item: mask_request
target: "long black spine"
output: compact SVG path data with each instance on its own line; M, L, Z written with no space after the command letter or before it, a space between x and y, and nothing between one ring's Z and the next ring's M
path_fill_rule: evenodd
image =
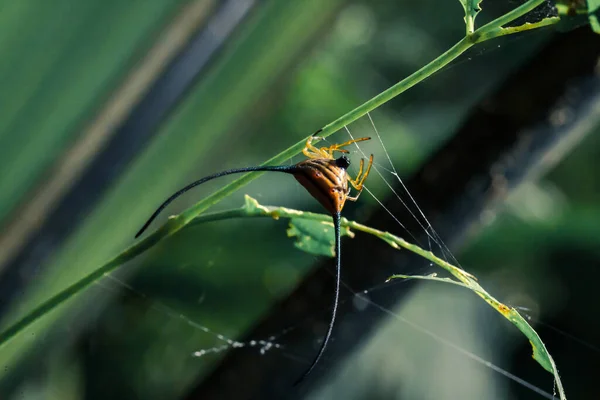
M331 317L328 329L320 348L315 358L310 366L294 384L295 386L302 382L314 369L321 358L324 352L332 333L335 321L338 306L341 278L341 214L337 212L332 214L335 232L335 245L336 273L335 294Z
M262 166L238 168L222 171L205 177L189 184L175 193L162 203L142 227L135 236L137 238L145 231L152 222L162 211L166 207L175 199L184 193L195 187L213 179L232 174L250 172L256 172L260 171L267 172L275 172L294 173L297 167L292 165L290 166Z

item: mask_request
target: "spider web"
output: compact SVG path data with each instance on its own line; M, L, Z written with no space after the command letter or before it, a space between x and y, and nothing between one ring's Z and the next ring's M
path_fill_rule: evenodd
M312 354L296 354L286 347L286 335L295 330L296 326L288 327L265 338L257 338L244 342L235 339L230 335L223 334L221 330L209 327L161 302L147 296L124 281L114 276L109 276L100 284L104 287L116 286L140 298L144 299L151 305L151 309L180 322L209 337L214 341L214 345L195 349L189 352L188 356L195 359L206 359L210 363L216 361L215 357L227 351L234 351L241 348L254 348L259 356L274 351L291 360L304 364L310 363ZM399 290L402 280L388 284L383 284L357 291L352 290L344 281L345 288L354 295L340 301L345 302L352 301L374 307L388 316L393 322L402 326L417 335L425 337L430 344L434 343L436 349L445 349L464 359L484 367L497 374L511 380L544 398L555 398L553 394L536 385L521 378L490 360L491 355L482 356L467 348L461 342L449 337L438 330L427 327L428 323L416 322L424 318L405 315L405 311L399 312L383 306L370 299L369 295L382 290ZM368 118L376 139L383 152L385 157L378 157L389 165L380 162L374 163L372 171L382 180L393 195L410 213L417 222L427 238L426 248L435 253L439 253L442 258L457 266L461 265L439 235L406 187L393 163L379 131L369 113ZM366 187L364 191L386 210L402 231L406 230L405 225L389 210L372 190ZM598 348L565 332L557 330L559 334L577 341L598 353ZM362 147L357 145L353 152L358 156L369 157ZM446 295L437 288L431 296L442 297ZM402 191L395 190L391 181L397 181ZM316 394L316 398L327 398L327 388L324 393ZM490 387L486 384L483 394L490 395ZM355 135L346 127L348 136L354 139ZM416 241L416 234L406 231ZM429 267L421 267L422 272Z
M372 166L375 172L385 184L388 190L418 224L426 236L428 250L451 264L463 269L461 264L432 225L428 218L406 186L393 162L371 115L367 114L373 132L385 156L383 160L387 161L387 167L380 164ZM427 336L439 344L455 351L459 354L477 363L487 367L496 373L505 377L545 398L554 398L555 393L551 394L540 387L513 374L507 370L441 335L423 327L395 312L376 303L371 303L376 307L396 320L408 325L412 328ZM416 236L406 228L392 212L388 210L372 191L366 190L373 197L399 226L401 230L405 231L417 242ZM366 153L357 142L356 147L360 156L366 158ZM355 138L348 127L345 127L348 137ZM489 387L480 395L489 396ZM390 180L395 181L400 190L395 189ZM433 293L432 296L445 296L439 293ZM418 243L421 247L425 247L422 243ZM453 296L450 292L446 296ZM384 174L388 174L389 180Z
M187 356L191 360L212 365L226 352L246 348L256 349L258 363L261 356L274 351L295 362L308 365L314 354L296 354L286 346L286 335L295 330L296 326L287 327L266 337L243 342L236 339L238 332L223 333L229 331L221 327L209 326L165 303L155 299L115 275L109 275L99 285L105 290L122 290L147 302L151 310L175 322L183 324L214 342L207 347L191 344ZM354 295L340 302L354 301L358 307L372 307L389 316L390 323L380 330L403 332L412 331L414 335L422 336L428 345L434 349L434 355L447 351L476 365L517 383L537 394L542 398L555 398L552 393L517 376L496 363L496 355L484 351L485 355L481 355L480 348L473 350L466 347L460 337L450 337L448 333L434 327L435 323L423 317L432 309L423 310L419 313L394 310L383 306L370 299L371 294L386 290L402 290L402 280L359 290L354 290L344 282L345 289ZM403 222L380 201L381 196L367 186L362 196L370 195L389 215L398 225L400 233L405 231L417 244L435 253L452 264L462 268L457 259L434 228L404 184L398 171L393 162L373 119L369 113L367 117L376 140L383 152L384 157L378 157L371 174L375 173L394 197L407 209L426 237L427 243L419 243L416 232L407 231ZM342 366L340 374L332 379L334 383L343 380L345 372L353 377L364 376L365 380L374 379L374 373L368 369L373 367L373 363L359 361L351 365ZM508 37L500 44L492 44L479 47L468 56L446 68L451 69L463 64L482 54L494 51L509 42L520 41L524 37ZM435 284L429 284L436 287L426 292L432 297L447 299L449 291ZM326 388L314 394L313 398L331 398L341 384ZM599 352L597 347L563 331L557 330L559 334L581 343L592 351ZM405 370L396 371L393 365L383 370L391 375L396 374L403 378L412 376ZM378 343L365 349L364 353L380 351L387 346L374 338ZM431 370L416 366L416 375L426 379ZM368 154L357 143L355 154L368 159ZM480 392L490 399L495 388L487 386ZM438 386L445 391L451 386L446 382ZM346 133L352 138L357 137L346 127ZM423 393L413 393L411 397L417 397ZM471 297L471 293L465 292L464 297ZM368 355L353 357L359 360ZM428 267L423 267L421 272L425 273ZM322 309L327 309L330 305L324 304ZM368 368L359 366L368 363ZM403 345L397 339L397 346ZM395 185L403 190L396 190ZM483 340L489 339L489 334Z
M178 320L192 328L206 334L216 340L216 346L196 350L190 355L197 358L205 357L237 349L249 347L256 348L258 353L262 355L269 351L279 351L288 359L308 365L312 359L310 355L300 355L287 351L285 345L280 343L285 340L285 335L295 329L295 327L287 328L265 339L259 339L243 342L230 338L207 327L178 312L159 301L151 299L122 280L109 275L106 279L134 295L149 301L152 309L169 317ZM488 360L474 353L454 342L397 312L383 306L369 299L368 295L374 292L392 286L388 284L378 286L358 292L353 292L360 300L388 315L389 317L416 332L426 336L441 347L445 347L465 358L489 369L519 384L544 398L555 399L554 395L531 383L517 376ZM108 290L113 288L102 281L99 285ZM594 348L594 346L578 339L578 341L590 348ZM347 284L342 283L347 290L353 291ZM341 304L353 300L341 300ZM391 284L399 285L402 282ZM315 398L321 398L318 394ZM325 394L324 398L328 398Z
M148 302L152 310L164 315L173 320L184 324L212 340L214 344L207 347L194 348L186 355L191 359L199 360L211 364L217 361L219 356L228 351L235 351L242 348L250 348L255 349L259 357L269 352L276 352L293 361L307 365L312 359L313 354L296 354L286 347L286 335L297 327L288 327L267 337L255 339L243 342L235 339L236 335L224 334L222 329L208 326L165 304L148 296L116 276L108 276L101 284L105 289L116 286ZM401 282L395 282L355 291L345 284L347 290L355 296L341 301L356 301L363 302L385 314L395 323L405 327L400 331L413 330L413 334L423 336L439 352L448 351L477 365L482 366L499 375L509 379L530 390L543 398L555 398L553 394L542 388L517 376L496 363L490 360L490 353L483 356L467 348L460 341L449 337L442 331L427 326L431 323L421 322L423 318L405 315L405 311L400 312L383 306L371 300L369 295L382 290L400 290ZM388 166L379 161L374 164L372 173L377 174L396 199L407 208L412 216L417 222L427 238L427 243L418 243L423 247L438 254L447 261L457 266L460 264L407 189L392 161L379 131L370 114L368 116L373 132L384 153L383 162L388 162ZM400 231L406 230L405 226L392 212L387 209L376 193L366 186L365 192L386 210L390 216L398 225ZM436 287L436 293L429 294L442 299L448 294ZM327 388L322 392L315 393L314 398L328 398ZM357 146L356 155L369 158L361 146ZM487 384L481 393L489 395L493 392ZM397 181L402 191L395 191L392 181ZM356 138L347 127L346 133L352 138ZM407 232L416 241L417 233ZM441 383L440 387L447 391L449 386ZM419 369L418 374L423 377L425 369ZM359 373L365 374L367 370L358 368ZM584 342L588 347L595 348L591 344ZM324 309L330 305L323 305Z

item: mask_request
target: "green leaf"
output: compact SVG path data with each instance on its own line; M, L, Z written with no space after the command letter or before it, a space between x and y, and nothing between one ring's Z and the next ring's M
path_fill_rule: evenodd
M299 249L312 254L319 255L323 255L331 257L335 256L334 244L335 245L334 227L332 222L327 222L303 219L299 218L294 218L290 220L290 225L287 231L288 237L296 237L295 246ZM345 236L354 237L354 233L347 227L341 227L341 236Z
M480 3L481 5L482 0L459 0L463 7L465 12L465 16L464 20L466 25L467 35L472 34L475 30L475 19L477 15L481 10Z
M444 283L448 283L464 287L473 291L481 297L490 305L520 330L529 340L532 350L532 356L544 369L553 374L558 385L561 399L566 398L555 364L545 345L535 330L531 326L526 319L521 316L516 309L507 306L501 303L493 297L478 284L474 281L474 277L464 276L462 282L447 278L440 278L434 273L426 276L415 275L417 276L397 274L390 277L387 281L395 279L416 279L436 281ZM449 270L460 279L461 275L456 275L457 270ZM439 265L445 268L442 264L437 264Z
M587 9L589 21L592 28L595 33L600 33L600 23L598 19L598 12L600 8L600 0L587 0Z
M558 374L553 360L544 344L536 331L531 326L514 308L510 308L506 313L505 317L515 325L529 340L533 352L532 356L544 369L553 374Z
M260 214L261 212L265 212L269 213L267 207L265 207L259 204L257 200L246 194L244 197L244 204L243 209L250 214Z

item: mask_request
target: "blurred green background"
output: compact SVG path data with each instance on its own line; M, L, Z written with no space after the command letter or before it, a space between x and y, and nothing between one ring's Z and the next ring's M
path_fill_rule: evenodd
M224 169L260 163L423 66L462 37L464 30L460 2L345 2L340 0L237 2L249 10L164 121L137 144L132 144L130 162L113 174L106 191L96 198L81 197L93 206L74 221L62 221L69 233L28 274L27 282L3 316L3 327L38 303L88 273L132 242L133 235L164 197L192 179ZM0 398L37 399L123 398L172 399L185 395L199 376L209 373L224 352L193 357L194 352L224 346L218 334L235 339L254 324L276 300L288 294L317 259L297 250L285 234L285 221L234 220L210 224L178 233L140 258L39 322L0 351ZM220 36L216 17L229 4L212 1L40 1L25 0L0 4L0 216L4 263L23 240L16 232L28 225L32 234L53 206L41 193L48 182L59 182L65 193L100 152L121 121L115 117L103 126L99 118L111 105L124 116L146 94L150 83L128 86L145 73L152 53L165 65L174 57L166 54L199 32ZM543 179L525 184L510 196L503 211L489 216L487 226L458 257L465 268L479 276L490 292L513 306L526 307L546 340L573 398L584 398L600 368L600 324L592 304L599 262L600 172L595 163L600 153L600 137L594 133ZM443 398L480 399L537 398L508 379L392 318L372 341L358 351L314 398ZM507 38L475 49L448 68L371 114L397 170L407 177L455 131L474 104L492 90L547 38L547 31ZM414 291L400 314L489 361L516 374L533 366L520 362L528 344L469 292L429 283ZM219 209L240 206L245 192L263 203L319 212L318 204L286 176L264 176L218 205ZM229 181L225 179L207 184L175 202L154 226ZM348 213L360 216L379 204L364 194ZM364 118L349 127L355 136L373 135L371 123ZM375 178L368 184L379 199L388 195L382 182ZM552 378L540 368L545 391L552 392ZM385 161L381 148L372 143L363 147ZM333 143L348 140L344 131L329 138ZM491 5L481 21L498 13ZM134 87L139 97L126 102ZM65 168L73 174L60 181Z

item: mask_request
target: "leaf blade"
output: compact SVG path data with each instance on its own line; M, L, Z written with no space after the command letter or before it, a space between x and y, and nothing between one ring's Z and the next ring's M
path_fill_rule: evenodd
M294 243L295 247L310 254L334 257L335 253L334 245L335 245L334 227L332 222L328 222L309 220L298 218L294 218L290 220L287 232L288 237L295 237L296 239ZM343 226L341 230L341 236L345 236L354 237L354 233L347 226Z

